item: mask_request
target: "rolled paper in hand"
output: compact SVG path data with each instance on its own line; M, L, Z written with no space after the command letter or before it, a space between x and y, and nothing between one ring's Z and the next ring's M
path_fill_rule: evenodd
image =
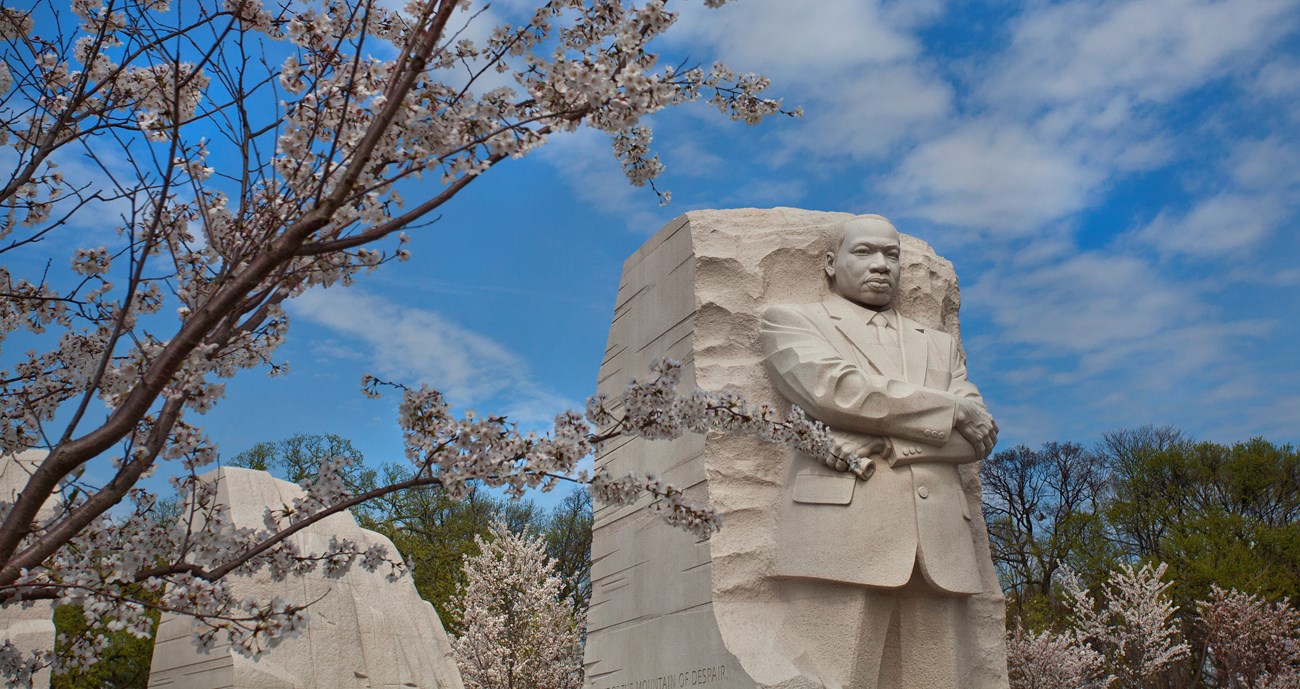
M876 467L874 459L868 458L864 458L854 455L849 460L850 465L849 470L856 475L859 480L866 481L873 475Z

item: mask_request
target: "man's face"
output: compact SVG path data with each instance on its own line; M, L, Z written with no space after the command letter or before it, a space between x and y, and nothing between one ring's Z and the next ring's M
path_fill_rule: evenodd
M901 271L900 260L901 250L899 233L885 221L873 219L858 219L849 222L844 229L844 237L837 251L826 253L826 272L833 282L833 290L845 298L872 309L881 310L889 307L897 290Z

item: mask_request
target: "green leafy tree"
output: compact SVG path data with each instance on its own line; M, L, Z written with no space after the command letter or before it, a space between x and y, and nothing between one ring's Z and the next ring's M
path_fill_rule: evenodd
M1171 577L1178 583L1173 592L1182 605L1209 595L1212 585L1259 593L1271 599L1300 595L1300 465L1300 453L1287 444L1279 446L1258 438L1228 446L1214 443L1185 441L1139 453L1115 472L1115 494L1107 509L1115 532L1132 557L1145 560L1161 559L1169 564Z
M511 533L541 535L561 581L562 595L576 611L585 609L589 595L589 583L592 506L590 495L583 486L576 489L549 513L529 500L502 500L475 486L460 500L454 500L439 485L392 492L352 511L362 526L386 535L413 568L412 578L420 595L433 604L445 626L454 633L461 630L458 610L450 604L454 594L466 584L462 566L465 557L478 554L475 536L486 536L494 519L500 521ZM394 464L375 469L365 465L363 456L347 438L333 434L317 435L297 434L283 440L259 442L230 461L230 465L268 471L293 482L314 480L323 459L342 456L352 462L342 474L350 493L364 492L381 482L392 485L413 478L410 468Z
M146 689L151 665L154 633L160 613L153 611L148 614L152 624L148 636L142 637L123 631L110 632L100 641L103 645L96 655L94 663L83 667L70 667L51 676L51 689ZM60 640L55 651L62 651L67 644L65 639L79 638L93 633L86 620L83 608L76 605L60 605L55 610L55 626Z
M121 629L104 634L94 643L97 647L93 663L84 665L71 664L51 676L51 689L146 689L151 665L154 637L160 616L158 610L151 610L132 629ZM66 604L55 607L56 652L63 652L74 641L86 642L101 634L100 630L93 629L82 605ZM175 501L158 500L145 504L137 500L136 508L148 515L152 522L160 525L174 523L181 515L180 505ZM129 592L132 596L149 601L156 601L159 594L134 585Z
M392 493L377 501L365 526L387 536L411 565L413 582L422 598L432 603L448 631L454 634L460 631L460 618L450 601L465 581L461 568L464 558L478 553L475 537L486 535L490 524L500 510L500 504L480 488L472 487L458 500L453 500L440 485ZM391 465L384 468L385 482L398 482L407 469Z
M1107 521L1113 536L1120 549L1131 557L1161 559L1161 550L1176 500L1171 500L1169 481L1176 479L1169 471L1175 467L1153 459L1166 450L1187 442L1181 430L1168 426L1145 426L1135 429L1122 429L1105 434L1098 450L1105 462L1112 489L1107 501Z

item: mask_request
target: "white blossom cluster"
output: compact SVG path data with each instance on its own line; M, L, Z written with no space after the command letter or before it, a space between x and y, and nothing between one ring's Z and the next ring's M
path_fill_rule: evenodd
M1300 613L1285 599L1271 603L1260 596L1243 593L1236 590L1226 590L1214 585L1207 600L1198 602L1196 606L1204 633L1211 663L1222 686L1236 686L1254 689L1294 689L1300 686Z
M579 689L583 680L581 636L584 623L560 597L562 583L546 554L544 540L538 535L514 534L499 519L492 524L487 538L475 535L478 554L464 558L465 583L451 603L460 614L463 630L453 641L454 655L467 689L516 689L524 687L559 689Z
M552 434L521 433L503 417L480 417L471 412L458 419L440 393L426 387L415 390L404 388L398 421L404 430L407 458L415 463L418 475L434 477L454 496L464 494L471 480L504 489L510 495L521 496L529 489L548 490L564 477L589 482L594 498L613 504L631 504L644 495L653 498L649 508L660 513L666 522L706 537L721 526L713 509L691 504L681 490L651 475L615 477L600 469L590 476L576 468L578 461L615 437L637 436L652 440L677 438L686 432L730 431L752 435L802 450L823 461L830 453L831 441L828 429L795 407L787 420L779 419L772 405L750 405L736 394L701 391L678 393L682 364L667 358L653 364L653 377L632 380L616 404L602 394L589 398L585 417L569 410L557 416ZM368 376L362 383L371 394L383 383Z
M1141 689L1169 682L1169 672L1178 672L1178 665L1192 659L1197 676L1205 669L1214 686L1235 689L1300 689L1300 616L1287 599L1271 602L1260 596L1212 586L1208 599L1195 602L1196 620L1183 630L1173 615L1179 609L1169 601L1167 592L1172 582L1161 581L1167 566L1149 564L1137 569L1126 564L1110 574L1099 595L1094 596L1081 586L1077 574L1067 570L1064 582L1065 603L1071 614L1064 630L1033 633L1018 623L1006 636L1010 689ZM1192 632L1193 625L1204 640L1204 655L1190 653L1190 645L1179 639L1183 632Z
M1072 571L1064 576L1064 586L1073 615L1073 627L1078 637L1107 658L1109 668L1121 689L1139 689L1148 685L1150 679L1188 654L1190 647L1179 639L1179 628L1173 616L1178 609L1165 594L1172 583L1161 581L1168 566L1146 564L1139 568L1123 565L1111 575L1096 602Z
M1099 594L1095 596L1082 586L1076 572L1065 570L1063 578L1065 602L1071 613L1069 627L1058 633L1047 631L1034 635L1019 626L1008 634L1008 665L1013 689L1044 689L1048 687L1144 689L1163 671L1186 657L1191 648L1180 640L1180 630L1173 616L1178 609L1166 594L1172 583L1161 580L1168 566L1147 564L1138 569L1126 564L1111 573Z
M608 134L632 184L650 184L661 169L643 118L663 108L700 98L734 119L752 123L783 108L763 95L767 80L719 66L689 69L661 65L652 44L676 19L666 0L539 0L534 9L470 42L462 37L466 22L484 17L466 0L413 0L395 12L376 0L327 0L266 4L258 0L40 0L0 10L0 142L14 163L0 185L0 453L48 450L14 503L0 505L0 603L39 599L83 605L92 633L63 642L60 657L22 656L0 645L0 672L21 683L34 669L88 664L107 630L144 631L147 608L193 614L208 625L200 644L228 634L239 652L260 654L304 623L304 602L233 600L222 577L265 569L279 578L319 567L336 574L356 562L400 576L402 563L342 540L323 553L297 552L292 532L385 491L442 482L454 495L475 479L502 486L515 495L565 479L591 480L602 498L627 501L648 493L671 522L704 532L717 526L713 513L688 505L679 490L646 477L582 476L576 462L615 434L639 434L656 439L709 428L737 429L810 449L821 445L825 433L800 416L786 422L725 394L669 395L675 374L670 366L625 398L618 418L597 399L589 416L563 414L550 435L522 434L497 417L453 417L438 392L405 390L401 415L408 451L421 472L407 484L349 496L330 465L294 504L269 507L263 529L234 529L195 476L220 455L197 419L224 397L224 380L251 368L283 374L287 364L273 359L289 328L283 303L310 288L349 284L364 272L409 255L408 234L495 164L530 153L553 133L588 125ZM170 519L137 484L165 463L172 464L182 518ZM62 262L44 259L51 247L67 247ZM37 516L54 497L61 505L49 518Z
M1034 634L1017 625L1007 636L1007 653L1010 685L1012 689L1107 689L1116 679L1106 672L1103 655L1083 642L1071 631L1056 633L1045 631Z

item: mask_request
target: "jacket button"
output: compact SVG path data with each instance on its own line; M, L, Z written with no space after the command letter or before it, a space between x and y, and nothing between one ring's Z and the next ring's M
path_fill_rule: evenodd
M920 498L925 499L927 498L929 494L928 487L924 486L920 486L917 491Z

